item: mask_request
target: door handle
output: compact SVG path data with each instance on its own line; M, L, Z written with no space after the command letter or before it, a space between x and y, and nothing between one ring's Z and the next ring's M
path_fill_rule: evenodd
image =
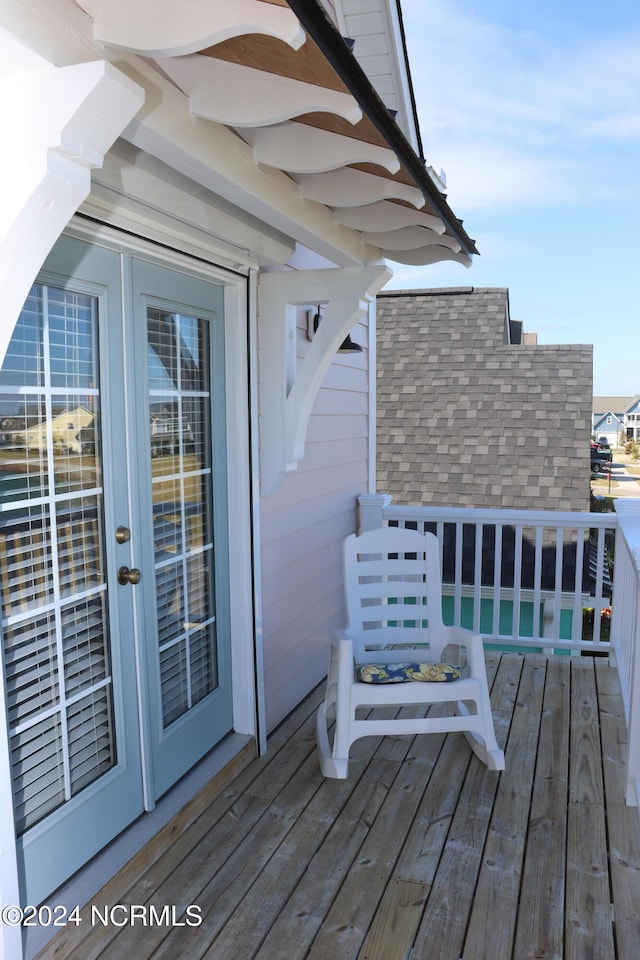
M118 571L117 577L119 584L124 585L130 584L135 585L139 583L141 579L141 571L137 568L129 568L126 566L121 566Z

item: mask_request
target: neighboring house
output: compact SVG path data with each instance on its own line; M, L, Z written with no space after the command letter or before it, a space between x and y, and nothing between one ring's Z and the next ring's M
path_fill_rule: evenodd
M585 510L589 503L588 464L592 378L592 347L580 345L540 345L528 342L520 321L510 320L508 292L505 288L464 288L382 292L377 299L378 375L377 406L377 486L399 503L535 509Z
M640 439L640 395L628 397L593 397L592 426L592 435L597 439L601 436L606 436L611 446L615 446L627 439Z
M626 431L626 435L627 439L631 439L640 440L640 397L636 397L629 405L624 412L624 420Z
M619 415L608 409L605 413L593 414L592 436L597 440L604 436L611 447L617 446L626 433L623 414Z
M37 437L36 449L0 449L0 555L4 681L0 689L0 802L0 903L70 902L72 874L85 900L211 777L248 747L263 750L267 734L326 673L329 632L343 617L341 542L356 526L356 496L375 487L373 319L376 295L391 275L386 260L424 266L448 258L469 266L475 248L421 156L397 4L391 1L229 0L157 5L156 0L0 0L0 46L4 94L0 265L4 303L0 340L0 421L10 432ZM96 419L79 419L76 453L57 449L52 412L82 406ZM24 950L18 928L0 928L0 958L18 960ZM341 35L362 39L361 63L375 78L380 97ZM360 352L338 353L349 334ZM98 854L125 830L106 858Z
M82 405L72 410L64 410L57 414L43 420L36 426L21 433L16 433L13 438L13 444L21 444L28 449L34 449L46 451L52 442L56 449L77 453L81 452L82 442L81 433L92 426L94 418L93 414Z

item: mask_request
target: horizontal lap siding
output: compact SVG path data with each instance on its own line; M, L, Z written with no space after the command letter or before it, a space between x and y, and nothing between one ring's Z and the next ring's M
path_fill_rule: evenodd
M296 470L286 477L278 491L260 501L262 614L267 728L273 729L326 674L331 629L344 625L341 546L344 538L356 528L356 496L367 491L368 465L368 354L366 346L362 354L337 355L326 375L315 401L306 436L305 453ZM354 333L353 340L366 345L367 327L362 323ZM307 345L303 328L298 326L299 354L304 354Z

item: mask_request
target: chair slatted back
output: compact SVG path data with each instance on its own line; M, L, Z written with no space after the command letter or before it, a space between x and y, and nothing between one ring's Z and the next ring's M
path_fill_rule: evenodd
M355 654L358 662L399 662L416 659L433 660L440 657L442 645L442 594L439 546L435 535L402 528L386 527L347 537L344 547L345 591L349 634L354 638Z

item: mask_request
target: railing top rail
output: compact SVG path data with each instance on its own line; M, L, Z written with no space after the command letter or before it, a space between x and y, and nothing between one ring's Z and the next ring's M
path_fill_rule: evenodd
M389 504L382 509L386 518L409 520L424 519L447 522L460 521L468 523L510 524L527 526L540 525L547 527L555 527L614 528L618 526L618 519L615 513L570 512L547 510L526 510L483 508L423 506L413 506Z

